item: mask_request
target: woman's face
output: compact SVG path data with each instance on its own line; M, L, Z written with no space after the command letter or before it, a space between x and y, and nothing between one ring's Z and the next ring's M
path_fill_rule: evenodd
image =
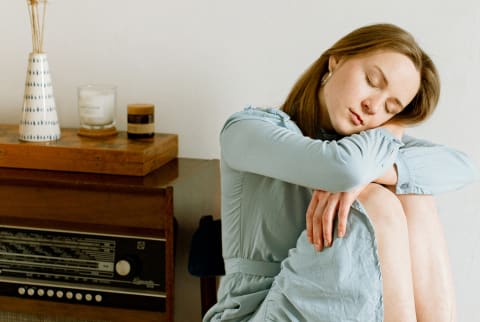
M320 103L322 118L322 127L328 130L332 130L343 135L348 135L369 129L379 127L405 108L417 93L420 85L420 75L413 63L407 56L393 51L377 51L369 54L356 56L346 59L337 59L330 56L329 67L332 74L320 91Z

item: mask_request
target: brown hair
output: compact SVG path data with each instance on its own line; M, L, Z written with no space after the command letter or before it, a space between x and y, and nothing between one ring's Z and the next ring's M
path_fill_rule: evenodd
M364 54L379 50L391 50L403 54L411 59L417 69L420 73L421 81L419 90L411 102L398 114L393 117L405 124L414 124L424 121L432 114L438 102L440 91L440 81L438 73L434 64L427 54L422 50L410 33L392 24L374 24L356 29L339 40L329 49L324 52L306 71L295 84L281 108L285 112L297 123L304 135L315 138L320 130L320 110L319 93L322 78L328 71L328 61L330 56L335 56L339 58L348 57Z

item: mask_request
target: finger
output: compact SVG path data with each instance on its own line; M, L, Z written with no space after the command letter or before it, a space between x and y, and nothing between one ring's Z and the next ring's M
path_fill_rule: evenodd
M319 190L314 191L315 197L315 205L312 204L311 213L312 218L311 218L310 222L312 234L312 242L317 250L323 249L322 227L321 218L322 212L330 194L330 193L325 191Z
M325 201L323 200L325 196L322 196L321 200L319 200L313 213L312 224L313 243L317 251L321 251L322 250L324 246L323 239L322 216L325 203Z
M351 205L351 202L343 199L340 202L338 212L338 217L337 236L341 238L345 236L346 232L346 228Z
M315 208L317 207L318 201L318 194L316 190L312 195L312 197L306 212L306 229L307 237L310 243L313 243L313 225L312 220L313 222Z
M322 218L323 237L324 241L324 247L330 247L332 239L333 221L335 214L336 216L338 201L337 195L332 195L328 200L328 202L324 210Z

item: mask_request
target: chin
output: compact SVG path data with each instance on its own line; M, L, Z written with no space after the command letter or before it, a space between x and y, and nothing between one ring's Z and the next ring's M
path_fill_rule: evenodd
M362 130L358 129L355 129L350 126L338 126L334 128L335 132L341 135L345 136L353 134L358 133Z

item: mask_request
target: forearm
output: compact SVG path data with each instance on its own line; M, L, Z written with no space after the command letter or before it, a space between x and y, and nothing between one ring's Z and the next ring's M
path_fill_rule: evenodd
M395 162L398 178L395 192L399 194L437 194L442 192L456 190L478 179L479 173L477 168L466 154L457 150L441 145L436 144L423 140L416 139L406 136L403 139L405 145L400 149Z
M369 183L382 174L388 168L392 166L401 143L382 129L367 131L335 141L313 140L274 124L260 120L246 120L228 124L221 134L222 158L226 165L237 171L251 172L303 186L333 192L349 190L359 185Z

